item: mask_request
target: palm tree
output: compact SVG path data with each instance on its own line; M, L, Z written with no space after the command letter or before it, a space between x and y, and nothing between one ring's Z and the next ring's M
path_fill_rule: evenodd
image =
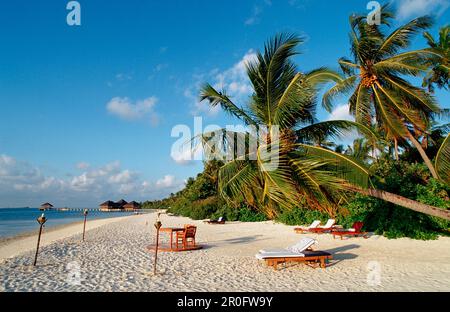
M426 32L424 34L425 39L430 47L435 53L440 54L441 57L430 57L428 64L430 69L423 81L423 87L427 87L430 92L434 92L434 84L438 87L447 90L449 89L449 84L450 76L449 72L450 68L450 26L448 25L441 28L439 32L439 41L436 41L430 33Z
M369 173L367 168L357 160L314 143L330 137L339 137L346 131L356 128L367 135L374 135L370 128L351 121L335 121L315 122L316 96L319 87L330 81L340 83L344 80L333 71L322 68L305 73L299 72L291 60L297 46L302 40L296 36L278 35L267 43L263 53L258 52L256 60L247 64L247 73L253 88L253 92L245 108L235 104L224 90L218 91L208 84L203 85L199 99L208 101L212 107L220 105L223 110L242 121L250 130L239 132L227 131L223 129L205 133L201 136L203 147L207 153L213 153L227 159L224 155L232 155L219 170L219 192L228 202L236 204L244 201L247 205L265 212L269 217L273 217L282 210L297 206L301 202L306 202L309 208L321 210L333 215L350 190L378 197L414 210L450 219L450 213L444 210L410 200L387 192L375 190L369 187ZM235 138L242 138L245 148L241 150L234 145ZM258 134L260 141L255 148L250 148L250 143ZM274 167L272 159L277 159Z
M395 152L398 159L398 141L403 140L409 142L416 147L434 178L438 178L435 168L416 137L425 132L434 114L440 113L440 109L434 98L424 90L411 84L401 77L406 75L415 77L425 72L428 67L426 63L430 56L441 57L438 53L430 49L401 52L409 46L413 36L432 25L432 19L426 16L417 18L387 34L384 33L384 28L394 16L385 5L382 9L381 25L368 25L366 16L354 16L350 17L351 29L350 35L352 59L340 58L339 63L347 78L328 91L325 95L323 104L326 108L331 109L331 100L335 95L351 91L350 104L350 113L355 116L356 121L369 127L374 123L379 124L386 136L386 140L394 142Z

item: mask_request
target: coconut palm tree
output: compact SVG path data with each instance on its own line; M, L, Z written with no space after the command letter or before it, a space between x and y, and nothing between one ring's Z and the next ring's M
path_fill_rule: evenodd
M321 68L305 73L299 72L292 61L297 45L302 42L301 38L289 35L278 35L267 43L263 53L259 52L255 61L247 63L247 73L253 89L253 93L245 107L235 104L225 90L218 91L209 84L205 84L201 91L200 99L209 101L212 107L219 106L226 112L237 118L246 125L248 130L239 132L222 129L205 133L201 137L205 154L212 154L226 161L219 171L219 192L228 202L237 204L243 201L249 206L263 211L270 217L274 217L278 212L297 206L301 202L306 202L309 208L321 210L333 215L350 190L366 194L387 200L414 210L450 219L450 213L441 209L426 205L387 192L370 189L368 169L356 159L328 149L314 143L325 138L342 136L344 132L355 128L367 135L374 135L371 129L357 123L346 120L317 122L315 118L316 98L319 88L330 81L341 83L344 79L334 72L325 68ZM234 144L237 139L244 143L238 147Z
M398 141L403 140L412 143L417 149L434 178L438 178L435 168L417 138L426 131L433 116L439 113L440 109L434 98L424 90L411 84L402 77L411 76L415 77L425 72L428 68L427 62L432 54L437 59L441 55L431 49L426 49L400 52L409 47L412 39L416 34L432 25L432 19L426 16L417 18L387 34L384 33L394 15L385 5L382 9L381 25L368 25L366 15L350 17L351 31L350 35L352 59L340 58L339 63L347 78L332 88L325 94L323 104L328 109L332 108L331 99L338 94L352 92L350 99L350 113L355 116L356 121L369 127L375 123L381 127L388 141L394 141L396 155L398 155Z
M447 90L449 89L450 73L450 26L448 25L441 28L439 32L439 39L437 42L429 32L425 32L424 36L428 44L433 51L441 55L441 57L437 57L431 56L428 63L430 69L423 81L423 87L427 87L430 92L434 92L434 84L439 88Z

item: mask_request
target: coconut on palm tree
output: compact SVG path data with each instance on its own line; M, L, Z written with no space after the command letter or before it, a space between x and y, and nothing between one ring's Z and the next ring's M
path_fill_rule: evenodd
M302 40L296 36L278 35L266 44L263 54L258 52L256 60L247 64L247 73L254 91L245 106L239 106L227 95L226 90L219 91L207 84L201 89L201 100L208 100L212 107L220 105L223 110L237 118L252 130L237 132L222 129L203 134L202 143L206 151L227 161L219 171L219 192L230 203L244 202L250 206L263 211L272 218L281 211L297 206L301 202L306 203L310 208L324 211L333 216L350 190L381 198L414 210L450 219L450 213L441 209L420 203L387 192L370 189L369 171L361 162L353 158L331 150L316 143L327 138L340 136L343 131L355 128L368 135L374 135L370 128L351 121L333 121L317 122L315 118L316 99L319 87L328 82L342 83L343 79L333 71L323 68L304 73L298 71L292 60L297 46ZM239 137L244 147L236 147L235 141ZM257 139L258 144L251 145Z

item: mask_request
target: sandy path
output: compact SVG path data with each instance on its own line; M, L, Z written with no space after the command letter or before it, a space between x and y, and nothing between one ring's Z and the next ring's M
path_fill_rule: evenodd
M434 241L419 241L408 239L389 240L383 237L373 236L366 240L361 238L345 240L333 239L331 235L307 235L319 239L318 249L330 251L335 255L328 269L314 269L304 265L292 265L275 271L254 258L255 253L261 248L274 247L286 247L305 235L295 234L291 227L271 222L255 223L229 223L225 225L210 225L180 217L162 216L163 226L179 226L187 223L196 224L198 228L197 241L205 246L204 250L182 253L160 253L157 276L152 275L153 254L147 251L145 247L154 240L154 214L134 216L90 230L85 244L81 243L79 234L43 247L40 257L40 264L36 269L31 266L33 252L8 260L0 266L0 287L7 291L450 291L450 238L444 237Z

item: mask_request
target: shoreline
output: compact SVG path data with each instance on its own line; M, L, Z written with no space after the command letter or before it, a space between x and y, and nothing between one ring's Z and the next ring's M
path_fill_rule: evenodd
M0 263L7 259L19 256L32 250L35 251L38 233L37 226L35 231L28 231L17 234L10 237L0 238ZM82 225L84 221L77 221L43 228L43 232L40 245L42 248L59 240L63 240L82 233L83 229ZM88 220L86 224L86 234L89 231L108 224L122 221L128 218L135 217L135 215L128 216Z

